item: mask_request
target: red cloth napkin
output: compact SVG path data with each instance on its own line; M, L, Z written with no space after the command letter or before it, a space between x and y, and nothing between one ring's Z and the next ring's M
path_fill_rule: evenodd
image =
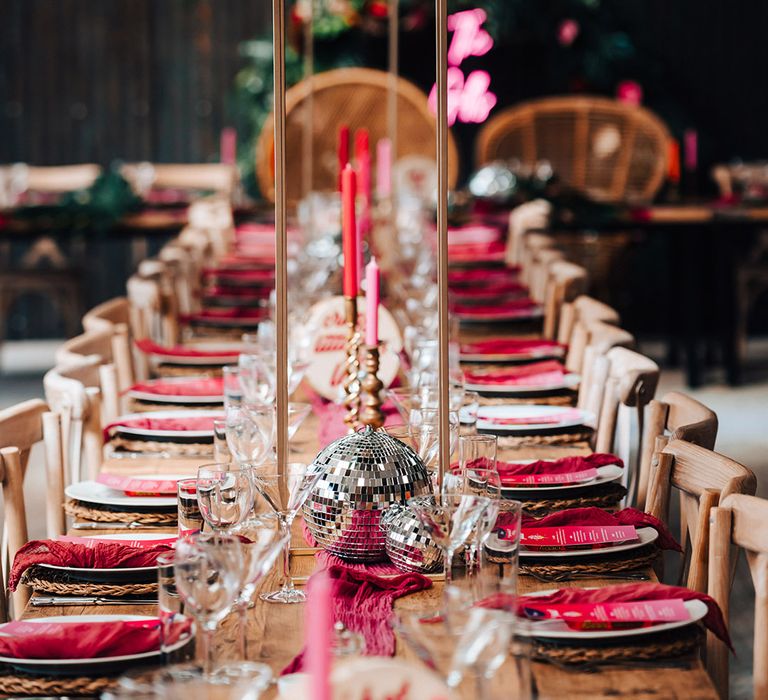
M210 307L196 314L180 316L180 320L185 321L202 321L226 319L262 320L268 316L268 309L260 307L247 307L237 306L235 307Z
M95 568L104 569L149 567L155 565L159 555L172 549L169 544L160 544L146 548L129 546L118 542L99 542L93 546L52 540L33 540L21 547L16 554L9 576L8 585L11 591L15 590L24 571L33 565L44 564L81 568Z
M233 297L244 299L260 300L269 297L270 292L270 288L266 286L258 287L236 286L228 285L215 285L205 290L205 298L209 299Z
M207 277L214 277L220 280L226 279L235 280L241 283L246 282L268 282L274 280L275 276L275 270L268 268L260 269L238 268L208 268L203 270L203 275Z
M160 621L155 618L150 620L86 622L44 622L16 621L3 626L0 636L0 656L24 659L86 659L137 654L158 650Z
M450 285L459 285L480 283L484 285L489 283L504 280L514 279L517 275L517 271L502 267L480 267L464 270L457 270L449 271L448 279Z
M565 457L557 460L540 460L524 464L518 464L510 462L497 462L497 470L501 478L502 485L505 485L505 481L514 483L510 477L517 476L540 474L565 474L583 471L587 469L600 467L615 464L623 468L623 461L617 456L606 453L593 453L589 455Z
M582 414L579 410L574 408L568 411L557 412L550 415L546 415L513 417L502 417L483 415L479 415L482 420L492 424L501 426L505 425L520 426L546 424L557 425L564 421L577 420L581 418Z
M586 507L562 510L541 518L523 515L521 521L521 529L534 528L573 526L618 526L651 527L657 531L659 535L657 542L660 548L673 551L682 552L682 548L674 538L666 525L656 517L633 508L626 508L613 514L596 507ZM497 519L496 528L502 528L514 524L508 513L500 513Z
M528 311L539 306L533 299L527 298L513 299L508 301L503 304L495 305L480 305L454 304L452 310L455 313L469 316L490 315L496 316L512 312L519 312Z
M201 350L194 347L180 346L165 347L157 344L148 339L135 340L137 348L147 354L162 355L174 357L192 357L196 358L217 357L226 357L237 358L241 351L236 348L226 348L211 350Z
M544 604L582 604L630 602L634 601L675 599L690 600L699 600L706 604L708 611L703 620L705 626L733 650L727 627L717 602L708 595L685 588L656 583L640 583L638 584L619 584L596 589L585 589L571 588L561 589L548 595L538 596L523 596L517 599L518 615L527 603ZM495 594L481 603L484 607L497 608L509 608L511 602L509 594Z
M539 351L544 352L558 350L566 350L565 346L554 341L539 339L516 339L499 338L472 343L462 344L460 349L463 354L526 354Z
M498 370L477 372L469 371L464 372L465 382L472 384L498 384L513 385L517 384L524 385L547 384L558 380L562 380L566 373L565 368L559 360L547 360Z
M482 286L472 287L455 287L450 290L453 295L473 299L505 295L519 294L528 292L528 288L524 285L514 281L503 281Z
M208 378L203 377L175 382L167 382L160 380L144 383L137 383L129 390L162 396L188 396L192 397L217 396L223 396L223 378L219 377Z
M223 413L219 415L197 416L186 416L182 418L153 418L149 413L142 417L118 420L107 425L104 429L104 436L107 440L121 427L128 427L151 431L163 430L168 431L213 431L214 420L225 418Z
M355 570L347 566L331 566L328 570L332 583L331 597L332 595L333 620L342 622L349 630L361 634L365 640L365 655L392 656L395 650L395 635L389 624L394 601L403 596L430 588L432 584L429 578L417 573L408 573L390 578L385 578L363 571ZM300 671L303 667L303 659L306 649L302 651L282 672L283 675Z

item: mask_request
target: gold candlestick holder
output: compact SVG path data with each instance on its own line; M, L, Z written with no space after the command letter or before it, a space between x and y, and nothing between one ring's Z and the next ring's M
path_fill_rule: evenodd
M359 372L360 368L359 353L361 337L357 327L358 314L357 309L357 299L352 297L345 297L345 321L347 329L347 341L345 347L346 352L344 389L345 393L344 404L348 411L343 421L354 431L358 426L360 405L360 386Z
M365 363L366 373L361 383L363 394L361 399L362 407L360 413L360 421L364 424L376 428L383 426L384 422L384 415L381 409L382 402L381 395L383 384L378 375L380 356L379 345L365 345L366 356Z

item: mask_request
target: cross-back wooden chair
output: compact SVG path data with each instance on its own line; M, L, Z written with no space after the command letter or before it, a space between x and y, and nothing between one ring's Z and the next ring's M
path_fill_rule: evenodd
M43 380L47 405L60 416L65 462L65 478L71 483L86 479L95 479L103 460L103 449L102 426L115 418L121 413L114 370L114 366L101 364L93 358L86 358L81 364L57 367L46 373Z
M121 168L121 173L137 192L144 192L152 188L182 190L188 190L198 192L216 192L231 198L236 188L239 178L237 167L231 164L217 163L170 164L148 163L126 163Z
M201 268L191 253L179 245L166 244L158 254L159 259L166 265L178 309L178 313L182 315L189 315L198 309L201 275Z
M655 454L651 466L650 482L646 511L665 522L669 521L669 505L672 487L680 492L682 512L685 516L690 544L686 549L682 570L688 588L702 592L707 592L710 510L729 495L734 493L754 495L756 488L756 478L753 472L744 466L718 453L682 440L675 439L669 441L663 449Z
M642 452L643 424L645 406L654 398L660 374L659 366L648 357L624 347L614 347L605 354L607 369L595 439L596 452L615 452L625 463L624 479L628 490L627 501L634 504L639 466L639 456ZM633 421L633 412L636 417Z
M93 308L85 314L82 320L83 326L86 332L104 332L111 333L112 359L117 376L118 390L120 395L135 383L134 360L130 334L130 303L126 297L118 297L102 303Z
M563 253L557 246L555 239L546 233L528 233L523 237L520 259L520 280L529 287L529 291L533 295L537 293L542 297L546 281L546 264L550 263L555 259L564 259Z
M705 405L685 394L678 392L669 392L659 400L651 400L646 411L645 434L643 441L643 452L641 458L637 502L644 506L647 496L649 476L654 453L660 451L670 439L681 439L709 450L714 450L718 427L718 419L716 414Z
M665 177L670 137L668 130L658 117L645 108L602 97L590 96L558 96L534 100L516 105L500 112L486 122L476 139L476 160L478 166L497 160L518 159L530 166L541 160L547 160L563 182L593 199L602 201L653 200Z
M557 337L558 329L563 305L573 301L580 295L585 293L588 283L588 274L585 268L566 261L556 260L550 265L545 296L545 301L543 334L545 338L553 340Z
M561 308L560 321L558 328L558 342L569 346L569 354L571 358L571 365L569 369L579 372L584 350L588 343L588 324L595 321L617 326L620 324L620 315L614 308L587 295L581 295L572 302L565 302Z
M592 321L584 324L586 343L582 353L582 359L579 370L581 374L577 404L579 408L592 412L599 417L610 365L607 354L613 347L623 347L632 350L636 345L634 336L626 330L600 321ZM570 347L566 360L566 367L575 372L569 364L573 351Z
M207 236L215 256L220 257L229 253L232 248L235 239L234 222L234 216L230 200L217 196L211 196L194 201L188 208L188 218L189 228L202 232Z
M131 335L134 340L148 338L162 345L174 345L177 341L177 322L168 303L168 290L159 273L149 277L144 277L137 275L131 276L127 282L128 297L131 305Z
M0 478L4 502L3 561L2 604L5 610L0 610L0 615L9 616L5 584L9 567L18 549L28 541L28 535L23 488L24 478L28 470L31 450L37 444L44 443L46 492L46 523L48 537L64 534L65 518L63 509L64 493L64 459L59 415L51 412L43 400L33 399L0 411ZM13 595L14 614L18 617L24 609L30 592L22 585Z
M768 501L751 495L731 494L721 500L720 505L711 509L709 517L709 534L708 593L718 602L727 624L729 617L733 562L739 552L734 553L733 547L744 548L755 592L753 651L753 698L768 698ZM722 699L726 700L729 696L729 652L724 643L708 632L706 660L707 669Z
M548 230L552 204L542 199L524 203L516 207L510 212L508 236L505 254L506 264L511 267L523 267L524 241L529 231L543 231Z
M84 358L96 356L103 363L109 363L113 361L112 346L112 332L108 329L85 332L66 341L55 351L55 361L57 365L69 365L81 363Z

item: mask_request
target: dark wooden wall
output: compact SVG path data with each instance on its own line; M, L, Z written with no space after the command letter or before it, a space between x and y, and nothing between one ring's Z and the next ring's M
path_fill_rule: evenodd
M218 157L218 133L227 123L227 103L240 62L238 43L270 30L272 9L268 0L0 0L0 162L24 161L37 164L57 164L89 161L107 164L114 159L170 161L206 161Z

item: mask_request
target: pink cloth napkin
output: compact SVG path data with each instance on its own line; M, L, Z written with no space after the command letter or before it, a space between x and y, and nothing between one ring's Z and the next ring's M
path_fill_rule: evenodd
M502 267L488 267L486 268L475 268L463 270L455 270L449 271L448 279L450 285L486 285L490 283L497 283L501 281L506 281L517 278L517 271Z
M593 453L589 455L565 457L557 460L539 460L524 464L519 464L501 461L497 462L497 470L500 476L502 485L508 485L516 483L513 477L540 474L567 474L614 464L623 467L623 461L618 457L608 453Z
M262 307L239 306L235 307L210 307L196 314L179 316L181 321L206 321L224 319L241 319L250 321L257 320L262 320L268 317L268 309Z
M206 378L202 377L176 382L168 382L160 380L136 384L129 390L161 396L167 396L214 397L223 396L223 378L219 377Z
M577 409L570 409L572 410L555 413L548 415L513 417L498 417L478 416L483 420L495 425L505 426L506 425L516 426L537 425L557 425L566 420L578 420L583 414Z
M538 386L550 384L563 380L566 372L562 363L557 360L548 360L502 369L504 370L464 371L465 382L471 384L495 385L494 384L515 386L516 385L529 385Z
M467 318L476 317L488 317L519 316L528 315L536 309L539 308L539 304L526 296L525 298L511 299L501 304L496 305L470 304L465 304L457 303L453 304L451 311L456 314Z
M389 622L395 600L406 595L430 588L432 584L429 578L417 573L408 573L389 578L384 578L365 571L355 570L347 566L337 566L333 565L328 570L332 583L332 594L333 620L342 622L346 628L363 636L366 646L365 655L392 656L395 650L395 638ZM298 656L283 670L282 674L298 672L303 668L305 649Z
M169 347L159 345L148 339L135 340L136 347L141 351L147 354L186 358L226 357L237 358L241 351L237 349L228 348L224 349L208 350L200 350L192 346L173 346Z
M551 352L557 350L566 350L565 346L554 341L539 339L516 339L498 338L479 342L462 344L460 349L462 354L485 354L489 355L502 354L528 354L536 352Z
M119 420L105 426L103 433L106 442L122 427L138 428L142 430L153 431L163 430L168 431L213 431L213 424L215 420L224 418L224 414L204 416L186 416L182 418L153 418L149 412L143 417Z

